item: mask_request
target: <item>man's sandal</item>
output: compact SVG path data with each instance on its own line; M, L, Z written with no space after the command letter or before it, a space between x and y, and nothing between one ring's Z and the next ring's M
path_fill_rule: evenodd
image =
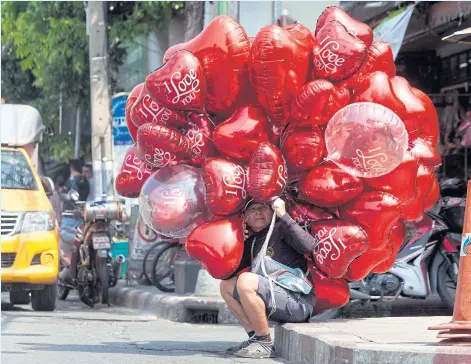
M272 358L276 357L276 355L274 347L273 342L253 341L247 346L233 353L233 355L238 357L247 358L259 359L266 358Z

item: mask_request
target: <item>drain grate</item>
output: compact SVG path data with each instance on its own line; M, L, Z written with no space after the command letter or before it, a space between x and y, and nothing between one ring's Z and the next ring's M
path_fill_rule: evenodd
M188 311L188 315L190 318L189 323L198 324L217 324L218 322L218 310L207 310L193 309L189 309Z

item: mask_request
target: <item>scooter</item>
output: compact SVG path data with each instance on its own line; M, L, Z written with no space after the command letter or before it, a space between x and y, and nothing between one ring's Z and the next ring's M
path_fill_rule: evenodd
M460 236L463 224L466 188L461 184L441 186L441 198L433 212L426 213L421 221L414 223L407 223L407 235L400 249L392 268L385 274L371 274L361 281L349 283L351 302L376 302L393 301L401 297L424 299L431 295L438 294L442 300L448 307L453 308L456 291L460 247L461 241ZM333 319L341 315L342 308L325 311L313 318L317 320Z

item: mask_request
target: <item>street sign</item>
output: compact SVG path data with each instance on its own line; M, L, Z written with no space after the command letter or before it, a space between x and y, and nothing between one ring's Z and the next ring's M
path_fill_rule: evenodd
M125 108L128 96L128 93L117 93L112 98L111 106L112 122L113 143L116 147L116 145L130 145L134 144L126 124L125 113Z

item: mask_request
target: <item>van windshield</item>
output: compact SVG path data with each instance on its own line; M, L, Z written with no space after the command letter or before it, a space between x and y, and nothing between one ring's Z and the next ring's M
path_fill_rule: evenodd
M34 175L28 162L22 152L15 150L1 150L1 189L10 189L33 190L38 190L38 188Z

